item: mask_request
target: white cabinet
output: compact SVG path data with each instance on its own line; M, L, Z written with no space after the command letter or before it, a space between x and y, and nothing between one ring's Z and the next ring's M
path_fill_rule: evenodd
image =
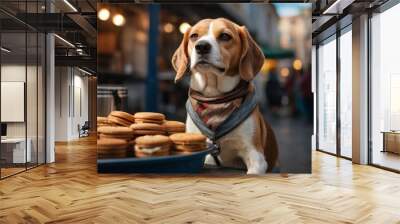
M32 143L31 139L28 138L26 142L24 138L8 138L6 139L2 139L1 141L2 147L2 151L9 151L11 152L9 155L10 158L6 158L6 162L7 161L11 162L11 155L12 153L12 163L20 163L31 162L32 152L31 154ZM25 145L27 141L27 147L25 152ZM3 147L5 147L5 150L3 150Z

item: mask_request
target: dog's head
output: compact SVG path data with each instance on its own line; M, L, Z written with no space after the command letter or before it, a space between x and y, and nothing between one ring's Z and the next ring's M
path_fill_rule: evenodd
M207 73L213 73L217 75L225 75L229 76L240 75L242 80L251 81L261 68L264 62L264 56L260 48L252 38L247 30L244 26L240 26L224 18L206 19L200 21L185 32L182 42L174 54L172 60L172 64L177 73L174 81L180 80L189 68L193 72L198 72L202 74Z

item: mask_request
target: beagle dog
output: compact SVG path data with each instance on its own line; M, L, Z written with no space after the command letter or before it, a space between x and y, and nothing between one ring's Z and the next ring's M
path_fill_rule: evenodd
M200 94L204 97L214 98L232 92L243 82L248 84L250 92L254 91L254 85L250 82L260 70L264 62L264 56L260 48L250 35L247 29L223 18L204 19L188 29L184 34L182 42L172 57L172 64L176 72L175 82L181 79L189 69L191 73L190 89ZM269 124L265 123L257 105L245 119L228 133L216 140L220 148L219 160L222 166L241 168L247 167L247 174L262 174L272 170L277 163L278 153L278 146L274 133ZM186 124L187 132L202 133L188 113ZM214 158L208 155L205 164L216 164Z

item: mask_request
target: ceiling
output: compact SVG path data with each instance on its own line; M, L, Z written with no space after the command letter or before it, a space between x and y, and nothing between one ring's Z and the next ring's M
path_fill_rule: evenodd
M337 29L341 29L350 24L351 24L353 17L356 17L363 13L371 11L388 1L389 0L316 0L314 1L310 1L313 5L312 27L313 43L317 43L321 40L331 35L337 31Z
M37 49L35 44L30 42L31 36L28 32L41 33L47 32L56 33L60 38L55 38L55 43L56 65L68 65L81 66L80 61L90 70L95 71L97 54L96 52L97 36L97 19L96 10L97 0L47 0L47 5L45 0L25 1L27 0L0 0L0 23L2 34L2 45L13 51L7 54L8 58L15 61L23 59L25 54L31 59L36 53ZM75 46L73 47L62 40L63 39ZM24 43L27 39L28 44Z

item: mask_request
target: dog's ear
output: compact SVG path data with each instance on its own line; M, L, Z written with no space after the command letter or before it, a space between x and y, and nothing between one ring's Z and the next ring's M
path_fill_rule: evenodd
M239 33L242 45L242 51L240 59L239 68L239 72L242 79L248 81L252 80L255 76L261 69L263 65L264 61L264 54L260 48L250 35L246 27L242 26L239 29Z
M184 34L182 41L179 46L177 50L175 52L172 58L172 65L176 72L175 81L176 82L180 80L186 72L189 65L188 46L188 38L190 31L190 27Z

